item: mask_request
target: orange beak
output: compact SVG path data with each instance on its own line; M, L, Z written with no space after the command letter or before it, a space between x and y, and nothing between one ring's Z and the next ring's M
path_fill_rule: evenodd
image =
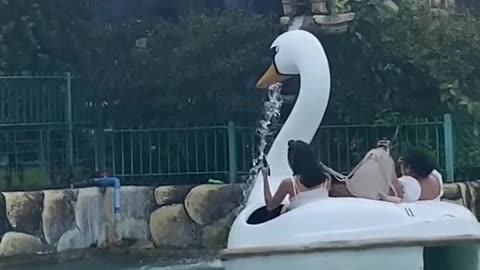
M262 89L266 89L271 85L275 83L280 82L288 78L287 76L284 76L277 73L276 69L273 64L268 68L268 69L258 81L256 85L257 88Z

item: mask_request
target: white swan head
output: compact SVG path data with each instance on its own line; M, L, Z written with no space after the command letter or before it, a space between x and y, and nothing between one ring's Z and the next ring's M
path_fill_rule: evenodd
M307 59L304 59L306 55L318 54L318 48L320 47L322 52L321 44L315 36L309 32L302 30L293 30L284 33L277 37L272 43L270 49L272 50L273 58L272 64L257 83L257 88L265 89L270 85L284 80L292 76L297 75L301 72L300 63Z

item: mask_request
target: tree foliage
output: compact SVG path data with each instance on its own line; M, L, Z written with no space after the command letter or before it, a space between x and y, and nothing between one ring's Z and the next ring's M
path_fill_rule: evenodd
M0 72L28 72L74 71L79 73L91 82L98 94L97 99L105 104L114 125L163 125L167 123L204 122L223 122L229 119L246 122L255 120L260 94L245 89L248 81L257 77L269 63L268 45L278 32L272 19L238 12L199 12L197 8L182 16L167 19L150 13L144 15L138 10L113 22L105 21L98 13L100 3L88 1L58 1L38 2L1 0L0 8ZM351 123L378 121L391 121L408 116L435 116L448 111L468 112L479 118L478 76L480 25L475 16L454 11L448 16L437 16L417 1L402 1L398 13L384 8L383 1L353 1L357 17L347 34L331 37L320 37L326 48L332 69L333 83L332 104L329 108L327 121Z
M254 78L264 70L269 63L268 44L275 34L270 22L264 18L244 15L240 13L226 13L220 16L209 16L201 14L192 16L181 17L175 22L166 21L154 22L146 27L145 36L136 40L144 45L132 46L129 55L129 74L132 78L130 89L123 89L127 92L133 91L131 97L135 95L139 102L133 108L143 107L143 115L139 115L140 119L151 119L150 122L201 122L208 123L235 120L239 122L249 122L256 117L251 113L256 113L260 99L253 91L246 91L246 84L249 79ZM157 115L164 116L159 119Z
M193 123L197 124L228 121L251 122L261 99L256 91L246 91L247 82L262 72L270 60L268 49L269 43L276 34L276 29L269 18L232 11L214 12L196 12L174 18L135 15L111 22L98 17L94 9L99 5L88 1L53 1L34 3L23 1L2 0L0 8L0 21L3 26L0 30L0 73L39 73L72 71L78 73L91 83L97 94L97 104L104 103L110 122L117 126L150 126Z
M354 122L364 122L371 121L397 123L409 117L437 117L444 113L453 113L456 126L457 166L462 167L474 165L480 161L478 149L480 145L478 125L473 122L480 120L479 108L480 28L477 16L453 10L446 16L439 16L431 11L429 7L415 1L402 1L398 13L384 8L380 1L370 1L363 4L357 12L357 18L347 35L326 42L333 69L334 83L333 99L334 105L330 107L329 116L333 121Z

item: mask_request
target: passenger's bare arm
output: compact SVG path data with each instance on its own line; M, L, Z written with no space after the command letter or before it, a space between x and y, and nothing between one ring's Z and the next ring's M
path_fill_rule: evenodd
M283 201L290 192L291 188L290 189L291 184L289 180L287 179L283 180L279 186L276 192L272 197L272 195L269 182L268 179L268 173L262 171L263 176L264 196L265 201L267 209L269 210L273 210L280 206Z

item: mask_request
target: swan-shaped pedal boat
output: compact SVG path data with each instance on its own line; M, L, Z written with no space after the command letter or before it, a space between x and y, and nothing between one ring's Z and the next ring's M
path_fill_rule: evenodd
M479 270L478 244L480 240L480 226L475 216L465 207L451 203L439 201L424 201L412 203L396 203L358 198L321 198L280 215L268 212L265 207L261 176L257 175L245 207L234 221L229 234L227 249L221 255L226 270L291 270L375 270L380 269L401 270L440 269ZM292 175L287 162L287 142L292 139L310 142L319 127L328 103L330 91L330 74L328 61L322 46L315 36L303 30L294 30L283 33L275 39L271 47L274 53L272 65L258 82L259 88L264 88L290 75L300 75L301 85L296 104L275 140L267 156L271 171L270 184L274 192L282 180Z

